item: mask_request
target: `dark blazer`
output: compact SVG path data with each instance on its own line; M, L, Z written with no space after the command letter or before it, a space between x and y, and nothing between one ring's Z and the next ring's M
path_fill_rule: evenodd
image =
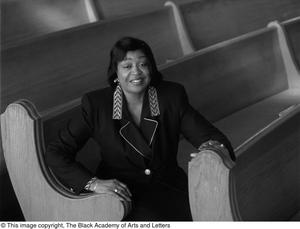
M148 96L144 96L140 127L135 125L127 108L126 101L123 106L123 116L121 120L112 120L113 100L113 89L109 87L88 93L82 97L82 116L72 120L66 129L60 132L59 139L48 146L46 156L46 160L58 176L78 193L82 191L87 182L94 176L104 179L115 178L127 184L149 184L154 180L159 181L178 188L186 188L187 184L186 175L176 162L179 139L181 134L197 148L204 142L212 139L224 144L234 160L233 150L227 138L194 109L190 105L184 87L177 83L162 81L156 88L159 102L160 116L151 117ZM91 136L101 146L101 161L96 174L92 174L74 159L76 154Z

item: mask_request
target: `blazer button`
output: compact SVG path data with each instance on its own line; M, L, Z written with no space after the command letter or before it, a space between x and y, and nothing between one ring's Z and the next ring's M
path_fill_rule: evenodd
M150 175L151 174L151 170L149 169L145 169L144 173L147 175Z

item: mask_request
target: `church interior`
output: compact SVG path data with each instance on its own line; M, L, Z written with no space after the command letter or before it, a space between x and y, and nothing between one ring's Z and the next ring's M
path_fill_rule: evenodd
M1 0L1 128L0 161L0 221L64 221L68 220L107 221L121 221L129 211L120 201L110 196L86 194L76 195L64 187L51 171L44 160L45 148L56 136L60 127L67 124L68 120L79 113L81 97L85 92L108 86L106 73L110 48L122 36L131 36L144 40L151 46L159 69L165 80L177 82L185 87L191 104L228 137L232 144L237 158L235 162L230 162L213 152L203 152L191 160L190 153L196 150L184 138L180 141L177 160L188 176L190 205L194 221L300 221L300 0L294 0L86 0ZM95 171L101 158L97 152L101 150L91 138L79 153L76 159L91 171Z

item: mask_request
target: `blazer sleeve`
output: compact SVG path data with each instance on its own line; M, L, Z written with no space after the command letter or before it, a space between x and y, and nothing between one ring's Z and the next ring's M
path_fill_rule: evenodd
M213 125L204 117L189 104L188 97L184 88L185 87L181 87L180 93L180 106L181 128L181 132L186 139L195 147L198 148L203 143L210 140L214 140L224 144L228 151L232 160L235 161L235 155L231 144L227 137L218 129Z
M72 119L68 124L66 128L61 130L59 133L58 139L50 143L47 147L45 160L50 167L54 173L66 186L73 189L75 193L79 194L87 183L92 177L92 175L83 165L76 161L76 155L79 150L84 146L88 139L92 136L93 130L92 117L93 111L88 98L85 94L82 99L81 104L81 109L80 114Z

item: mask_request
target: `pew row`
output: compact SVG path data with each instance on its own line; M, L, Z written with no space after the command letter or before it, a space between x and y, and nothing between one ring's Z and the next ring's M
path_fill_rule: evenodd
M69 28L97 21L98 17L93 4L92 0L67 0L63 1L57 0L42 0L44 1L36 0L29 0L25 1L19 0L1 0L1 30L1 45L5 46L38 36Z
M222 157L213 151L201 151L189 164L189 185L190 203L194 221L230 221L234 220L253 221L285 221L289 220L300 221L300 174L299 170L300 164L300 146L299 142L300 132L300 106L298 105L291 111L282 115L253 136L238 149L240 155L237 159L235 166L230 167Z
M299 73L290 69L295 69L293 62L285 60L289 51L284 39L280 39L283 35L281 30L274 26L268 27L206 48L161 67L161 71L167 80L179 82L184 85L190 99L190 103L202 114L227 135L235 148L237 147L265 126L277 118L277 114L300 102L300 78ZM191 145L184 140L180 142L178 158L180 165L187 171L187 165L189 158L186 153L195 150Z
M297 0L251 0L253 1L242 0L238 1L234 0L225 0L221 1L217 0L210 0L208 1L196 1L178 4L180 11L193 45L197 51L198 50L209 46L235 37L265 27L269 21L275 21L273 20L283 21L300 15L300 2Z
M5 112L1 116L1 130L5 160L13 186L23 213L26 220L31 221L119 221L127 214L131 206L123 204L119 199L107 194L86 194L76 195L62 185L55 177L44 162L44 153L45 149L44 140L44 123L47 119L56 118L52 111L41 116L37 112L36 108L29 101L19 101L8 106ZM55 114L58 111L54 110ZM68 111L65 112L68 116ZM59 115L64 117L64 114Z

